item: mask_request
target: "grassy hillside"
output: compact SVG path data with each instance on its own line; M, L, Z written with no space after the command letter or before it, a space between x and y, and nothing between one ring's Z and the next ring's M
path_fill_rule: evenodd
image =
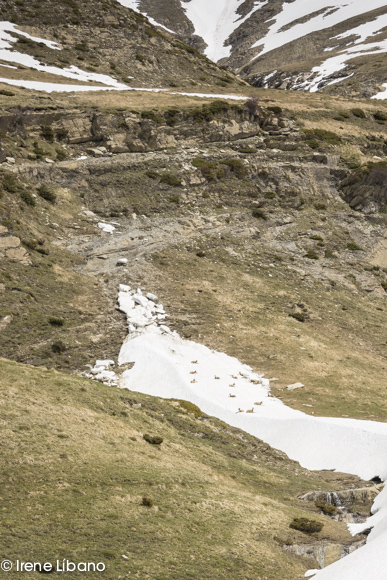
M35 368L1 359L2 449L2 506L1 531L2 557L11 560L54 562L60 560L105 562L107 568L104 577L114 579L131 577L179 580L191 578L286 580L301 576L312 561L283 553L282 544L306 543L322 539L333 542L352 542L344 524L319 514L314 505L297 500L297 496L306 491L330 487L321 475L310 473L260 441L196 411L197 418L184 403L162 400L110 387L42 368ZM313 536L289 529L293 517L308 517L324 524L323 530ZM151 445L142 438L146 433L163 437L162 445ZM142 505L144 495L154 500L153 508ZM22 575L31 579L38 576L32 573Z

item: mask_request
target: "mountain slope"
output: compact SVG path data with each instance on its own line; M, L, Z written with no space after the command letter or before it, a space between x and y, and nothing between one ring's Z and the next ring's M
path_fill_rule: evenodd
M255 438L202 414L199 409L178 401L168 401L110 387L42 368L35 368L0 359L2 379L0 391L3 419L2 461L1 466L3 514L0 532L3 556L13 562L22 555L24 561L57 563L65 558L74 562L103 562L106 566L104 577L110 580L131 577L179 580L202 578L207 580L230 579L292 580L301 576L313 560L283 551L282 545L323 543L335 546L353 542L344 524L320 513L313 503L300 500L297 496L308 491L361 483L358 479L336 474L333 485L329 473L312 473ZM324 525L324 531L313 536L288 528L294 517L312 518ZM146 433L164 438L161 445L148 444L143 437ZM153 507L143 506L143 496L154 501ZM24 573L25 579L37 578L36 574ZM75 572L70 577L81 578L83 574Z
M93 85L97 88L113 88L121 90L144 87L209 86L236 86L242 82L232 74L223 70L194 49L166 32L156 28L143 16L113 0L71 1L50 0L34 1L24 4L22 0L11 0L0 7L0 78L5 82L20 84L24 81L47 82L56 83Z
M204 53L213 60L226 63L250 82L258 86L304 90L317 90L326 87L331 91L368 96L374 95L382 90L381 86L387 79L387 35L385 30L387 23L387 9L384 0L372 0L366 4L360 0L351 0L345 3L340 0L323 0L286 2L282 0L229 0L225 2L213 1L210 6L203 0L156 0L130 0L131 7L144 12L197 46L204 43Z

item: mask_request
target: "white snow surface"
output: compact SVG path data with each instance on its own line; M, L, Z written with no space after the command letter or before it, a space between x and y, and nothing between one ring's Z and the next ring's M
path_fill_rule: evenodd
M273 17L274 22L270 27L266 36L253 44L252 48L263 45L260 56L308 34L334 26L346 20L354 17L386 6L385 0L368 0L368 3L361 0L295 0L290 3L283 3L282 10L279 14ZM283 29L300 18L304 18L310 16L305 22L293 25L285 30ZM373 30L374 26L370 24L370 34L375 34ZM319 11L323 13L314 16L312 15ZM379 30L384 26L381 23ZM365 34L364 39L369 36Z
M123 372L119 382L120 387L155 396L188 400L199 406L203 412L216 417L265 441L275 448L279 449L308 469L332 469L355 474L365 479L370 479L378 474L383 480L387 480L387 423L360 420L310 416L286 406L278 399L271 396L269 380L234 358L212 350L200 344L183 339L164 324L165 312L163 308L147 298L139 289L135 291L128 286L120 285L118 299L119 307L127 316L129 333L121 349L118 364L135 363L132 368ZM375 580L386 580L387 560L387 489L383 489L377 498L373 507L373 515L363 524L352 524L349 529L353 535L373 526L366 545L338 562L321 571L315 570L317 580L364 580L371 577Z
M99 222L97 225L102 231L112 234L115 229L116 229L114 225L105 223L103 222Z
M255 12L267 4L269 0L263 1L255 1L253 8L244 18L237 14L238 9L246 0L191 0L182 2L182 6L188 18L194 26L196 35L200 36L206 42L207 46L205 53L207 57L216 62L221 59L229 56L231 52L231 46L225 46L225 43L232 33Z
M281 12L273 18L274 21L265 37L255 42L251 48L262 47L258 55L260 56L308 34L334 26L348 19L386 6L385 0L371 0L365 4L362 0L313 0L295 0L290 3L284 3ZM368 41L387 27L387 13L376 17L367 22L336 36L333 40L340 40L348 38L348 45L336 56L328 59L319 66L313 68L311 74L307 80L293 87L293 89L304 90L315 92L320 88L318 83L334 84L352 76L344 73L337 78L329 81L330 76L345 69L348 61L357 57L378 53L387 52L387 39L372 43ZM306 21L292 26L292 22L310 16ZM385 99L387 96L383 92L373 97L379 99ZM320 10L322 14L312 15ZM327 51L334 50L328 47Z
M383 100L387 99L387 83L383 83L382 87L383 86L385 90L378 93L372 97L371 97L372 99Z

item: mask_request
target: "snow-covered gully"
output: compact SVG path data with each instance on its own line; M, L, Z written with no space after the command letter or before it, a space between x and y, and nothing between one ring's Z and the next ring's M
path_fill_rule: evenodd
M206 413L244 430L282 451L305 467L312 470L333 469L357 475L368 481L378 475L384 482L387 478L387 423L360 420L310 416L286 406L278 399L271 396L269 380L234 358L182 338L165 325L166 313L154 294L143 295L140 289L134 291L128 286L120 285L118 297L119 308L127 315L128 334L120 350L118 366L135 363L119 376L109 368L114 361L97 361L96 367L87 375L109 384L155 396L188 400L197 405ZM372 515L363 523L348 524L353 535L372 528L365 545L351 554L322 570L309 571L308 575L320 580L385 580L387 567L387 487L377 497L372 509Z

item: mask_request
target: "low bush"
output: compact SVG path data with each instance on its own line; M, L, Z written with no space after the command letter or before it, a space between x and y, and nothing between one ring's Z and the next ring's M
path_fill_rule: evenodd
M243 147L239 149L239 151L240 153L249 154L257 153L258 150L254 147Z
M315 506L321 510L324 514L329 515L334 515L337 511L337 507L332 504L327 503L321 500L316 500L315 502Z
M379 111L378 111L373 114L374 119L378 121L387 121L387 114Z
M157 171L153 170L147 170L146 172L146 176L154 180L158 178L159 177L159 173Z
M199 418L203 416L203 413L200 408L196 405L188 401L184 400L178 400L179 405L189 413L194 414L195 418ZM204 257L205 256L205 252L199 252L195 255L202 254L200 257Z
M304 256L306 258L314 260L318 260L319 258L318 254L313 250L311 249L310 248Z
M163 441L163 438L160 436L145 434L144 433L143 438L144 440L150 444L155 445L161 445Z
M267 220L267 217L265 213L262 209L258 208L254 210L253 209L252 215L254 218L259 219Z
M352 241L347 244L347 249L351 251L359 251L363 250L363 248L359 246L359 245Z
M11 91L5 89L1 89L3 90L0 90L0 95L8 96L12 97L16 94Z
M58 141L62 141L67 140L68 136L69 133L67 129L63 128L59 128L55 130L55 135Z
M66 345L61 341L59 340L53 343L51 347L53 353L57 354L61 354L65 352L67 349Z
M64 325L64 319L55 317L49 317L48 321L50 325L58 327L63 327Z
M41 129L40 134L42 138L51 143L55 142L54 141L54 132L51 126L42 126Z
M175 187L181 186L181 182L182 183L180 178L174 174L166 172L161 175L160 179L160 183L164 183Z
M360 118L366 118L366 115L363 109L359 108L353 108L352 107L351 112L355 117Z
M15 193L19 190L21 186L16 177L12 174L5 174L3 177L2 183L3 189L10 193Z
M65 150L61 148L57 147L59 148L56 148L56 152L57 156L56 157L57 161L62 161L66 159L67 158L67 154Z
M279 106L274 106L276 105L267 107L268 110L272 112L276 115L278 115L282 113L282 108Z
M300 322L304 323L306 319L304 314L303 313L295 312L294 313L290 313L289 316Z
M141 117L144 119L152 120L154 122L158 124L162 124L163 123L163 119L160 114L152 110L146 110L141 112Z
M333 145L339 145L342 141L341 137L334 132L323 129L315 128L317 129L305 129L305 133L310 139L306 142L310 145L309 141L318 141L327 143Z
M48 201L52 203L55 203L56 199L56 194L53 192L51 188L44 184L41 185L41 186L37 188L37 192L39 196Z
M154 500L151 498L147 496L143 496L142 499L142 505L148 507L153 507L154 505Z
M244 163L241 159L235 159L226 159L221 161L221 164L228 166L232 173L239 179L243 179L247 176L247 171L246 167Z
M318 533L323 529L324 525L316 520L310 520L306 518L294 518L290 524L289 527L296 530L306 533L310 534L311 533Z
M24 190L20 192L20 197L27 205L34 206L36 205L36 201L35 199L28 191Z

